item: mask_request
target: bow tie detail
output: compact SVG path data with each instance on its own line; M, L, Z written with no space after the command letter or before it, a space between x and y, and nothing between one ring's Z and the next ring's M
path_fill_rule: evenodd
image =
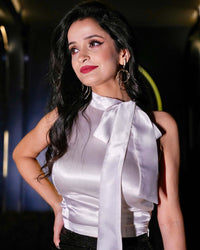
M157 187L158 165L158 159L156 138L160 138L161 134L157 127L153 124L147 114L140 109L133 101L117 103L109 107L104 111L100 122L93 135L103 142L107 144L107 147L102 167L100 184L99 205L99 218L98 235L97 250L122 250L121 221L121 201L122 179L122 170L128 146L129 140L133 140L134 148L133 152L135 161L134 164L137 164L140 171L140 183L138 196L147 200L157 203ZM148 177L148 185L145 185L145 181Z

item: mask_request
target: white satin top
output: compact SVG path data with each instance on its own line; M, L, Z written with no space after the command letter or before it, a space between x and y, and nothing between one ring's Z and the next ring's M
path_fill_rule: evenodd
M52 174L53 183L58 191L63 197L62 206L63 211L64 227L77 233L98 238L98 249L107 250L112 249L122 249L121 242L121 237L132 237L147 233L153 205L158 202L157 191L158 163L157 145L156 140L162 135L157 128L150 120L148 116L132 101L124 102L116 99L100 96L93 93L92 101L83 114L79 112L78 118L73 128L68 150L66 154L54 163Z

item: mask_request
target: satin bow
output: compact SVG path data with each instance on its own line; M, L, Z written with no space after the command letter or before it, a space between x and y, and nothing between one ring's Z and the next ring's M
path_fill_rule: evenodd
M157 148L156 139L160 137L161 133L151 121L145 112L143 112L133 101L121 102L106 109L103 114L99 125L95 131L94 136L103 142L108 144L103 163L101 175L99 205L99 218L98 235L97 250L122 250L121 221L121 200L122 178L122 170L128 145L130 139L134 141L134 153L137 157L136 161L140 170L140 184L138 196L153 202L157 204L157 187L158 165ZM145 186L145 179L148 178L148 182L150 185Z

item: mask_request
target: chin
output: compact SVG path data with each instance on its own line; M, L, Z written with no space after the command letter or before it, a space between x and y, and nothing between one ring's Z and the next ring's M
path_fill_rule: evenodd
M95 81L95 80L90 79L86 81L81 81L85 86L92 87L102 84L100 83Z

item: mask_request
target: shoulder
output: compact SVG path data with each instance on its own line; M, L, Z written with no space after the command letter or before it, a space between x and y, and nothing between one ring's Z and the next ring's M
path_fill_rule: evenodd
M167 140L173 141L178 139L178 128L177 123L173 116L170 114L166 112L162 111L154 111L153 114L153 116L155 123L161 131L163 135L161 138L161 142L166 143L164 142L169 141Z
M47 135L48 138L48 133L50 129L58 118L59 115L58 114L57 108L54 109L41 118L41 120L40 120L32 131L33 132L37 134L38 135L42 136L42 134Z
M55 109L54 109L45 115L41 120L42 121L48 126L52 126L55 121L57 120L59 115L58 116L58 111L56 107Z
M175 120L172 115L166 112L162 111L154 111L153 114L155 121L157 124L165 129L177 129L177 124Z
M58 114L57 108L54 109L42 117L41 119L36 126L36 128L39 127L45 127L50 128L55 122L58 118L59 115Z
M50 142L48 134L50 129L56 120L58 116L57 111L57 109L54 109L43 117L31 131L23 137L16 147L13 153L13 157L17 159L20 156L33 157L33 158L37 157L40 152L47 147Z

